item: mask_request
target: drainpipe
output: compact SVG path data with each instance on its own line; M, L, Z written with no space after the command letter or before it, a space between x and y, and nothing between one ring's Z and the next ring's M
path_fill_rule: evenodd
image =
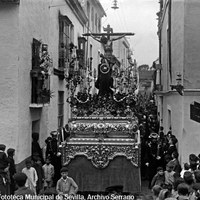
M169 81L172 81L172 69L171 54L171 15L172 5L172 1L170 0L169 1L168 16L168 22L169 34L169 38L167 39L169 39L168 43L169 47L169 53L168 51L169 55L169 68L170 78L171 80Z

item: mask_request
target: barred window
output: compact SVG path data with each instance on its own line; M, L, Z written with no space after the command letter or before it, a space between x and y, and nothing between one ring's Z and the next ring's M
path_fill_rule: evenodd
M59 128L63 127L64 121L64 91L58 91L58 128Z
M59 68L63 69L65 65L65 61L69 59L70 55L70 43L72 43L74 38L74 27L72 23L67 16L64 16L60 15L59 20L59 64Z

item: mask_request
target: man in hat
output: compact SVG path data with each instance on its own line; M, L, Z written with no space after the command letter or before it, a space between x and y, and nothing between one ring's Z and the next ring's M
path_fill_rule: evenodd
M76 194L78 190L78 186L74 180L70 177L68 175L68 171L67 167L63 167L60 172L61 172L61 177L58 181L56 186L56 190L58 193L59 194L67 194L72 195Z
M19 188L15 191L15 195L22 195L29 194L34 195L34 193L30 188L26 187L25 186L25 185L27 178L26 174L22 173L18 173L13 176L15 177L13 177L18 187Z
M14 194L15 188L15 183L13 177L16 172L16 170L14 158L13 158L15 153L15 149L11 148L10 147L7 151L8 158L9 162L9 169L10 185L10 194Z

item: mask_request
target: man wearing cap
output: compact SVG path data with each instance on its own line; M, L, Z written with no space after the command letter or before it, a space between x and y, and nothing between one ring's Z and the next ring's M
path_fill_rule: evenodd
M65 167L64 166L61 170L61 177L58 181L56 186L56 190L58 194L67 194L72 195L76 194L78 190L78 186L72 178L68 176L68 169Z

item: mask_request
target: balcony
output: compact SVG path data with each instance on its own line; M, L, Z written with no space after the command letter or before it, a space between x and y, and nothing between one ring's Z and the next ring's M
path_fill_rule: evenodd
M42 107L46 104L50 104L50 98L54 97L53 96L53 92L50 89L50 78L52 66L52 59L51 59L49 54L48 53L48 45L46 44L42 44L40 40L33 39L32 48L32 69L30 72L31 77L32 81L32 85L31 102L30 108L38 108ZM42 54L40 56L40 47L41 49Z

